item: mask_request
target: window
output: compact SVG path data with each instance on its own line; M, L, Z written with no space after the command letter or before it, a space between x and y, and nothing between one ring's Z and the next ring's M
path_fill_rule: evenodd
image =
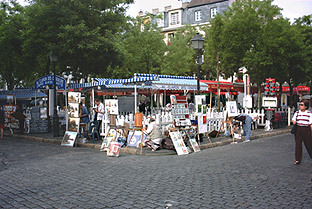
M211 14L211 18L214 18L217 14L217 8L215 7L210 9Z
M174 25L179 24L179 13L177 12L173 13L171 15L171 25Z
M195 21L200 21L201 19L201 11L195 11Z

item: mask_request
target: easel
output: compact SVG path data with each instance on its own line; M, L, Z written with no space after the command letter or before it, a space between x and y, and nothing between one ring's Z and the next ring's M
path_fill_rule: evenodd
M110 130L116 130L116 134L112 140L108 143L113 142L115 142L118 138L119 135L124 135L125 138L127 138L127 136L128 128L125 126L117 126L116 123L116 115L110 115L110 123L107 130L105 135L101 146L101 150L103 150L106 142L105 140L108 136L110 134Z
M143 129L143 125L142 123L143 113L135 113L135 123L134 128L128 130L132 130L133 131L131 136L128 142L127 141L126 151L127 149L129 144L135 133L135 131L141 131L142 133L141 140L140 151L140 155L142 155L143 143L143 135L144 137Z
M218 136L222 130L227 129L229 126L230 128L233 141L232 143L236 143L235 142L234 134L236 130L239 135L240 135L239 131L238 130L238 125L233 125L233 117L227 117L226 120L221 122L222 123L220 127L216 136L217 138Z

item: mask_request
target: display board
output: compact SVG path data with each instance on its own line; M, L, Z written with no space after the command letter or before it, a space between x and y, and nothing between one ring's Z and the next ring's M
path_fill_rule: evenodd
M194 151L194 152L198 152L201 151L199 146L195 138L190 138L189 140L192 147Z
M207 104L206 103L206 96L204 95L195 95L195 99L196 113L201 113L199 114L203 113L203 105Z
M66 131L61 144L63 146L74 146L79 130L80 124L80 119L79 115L80 111L79 104L81 101L81 93L79 92L68 92L68 118L66 127L68 127L68 129Z
M109 99L105 100L105 111L110 114L114 115L118 115L118 100L114 99Z
M175 119L175 125L178 126L182 126L190 124L189 118L190 112L188 107L187 98L186 96L181 96L171 95L172 111L173 118Z
M178 155L182 155L189 154L189 152L183 140L182 136L180 132L171 132L169 133L174 145L176 151Z
M202 114L200 113L197 115L198 119L198 133L206 133L208 130L206 116L206 114Z

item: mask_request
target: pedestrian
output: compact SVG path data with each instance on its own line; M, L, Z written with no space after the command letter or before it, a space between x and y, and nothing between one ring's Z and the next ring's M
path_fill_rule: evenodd
M139 105L139 111L141 114L142 112L144 116L145 114L146 109L145 111L146 105L144 101L141 101Z
M95 105L94 110L96 114L94 120L94 121L98 121L96 122L97 128L97 132L99 133L100 126L102 122L103 117L105 112L105 108L103 103L98 98L96 99L95 100L96 107Z
M3 133L5 125L5 113L2 107L0 109L0 125L1 135L0 139L3 139Z
M250 141L251 129L252 121L253 121L251 117L252 116L250 116L246 114L241 114L233 118L236 120L243 122L243 132L244 130L243 136L245 136L245 140L242 142L248 142Z
M295 160L294 165L299 165L302 159L302 142L304 142L305 146L310 157L312 160L312 141L311 137L312 119L312 113L306 109L310 108L309 107L309 102L307 101L300 101L299 106L299 111L296 111L292 119L293 124L297 124L296 132L295 133Z

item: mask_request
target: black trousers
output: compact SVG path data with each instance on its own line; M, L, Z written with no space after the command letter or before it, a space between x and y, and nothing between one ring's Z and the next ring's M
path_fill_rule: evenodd
M311 127L309 126L297 126L297 128L295 136L295 144L296 142L295 149L295 157L296 161L301 161L302 159L302 142L303 142L310 157L312 160L312 142Z

